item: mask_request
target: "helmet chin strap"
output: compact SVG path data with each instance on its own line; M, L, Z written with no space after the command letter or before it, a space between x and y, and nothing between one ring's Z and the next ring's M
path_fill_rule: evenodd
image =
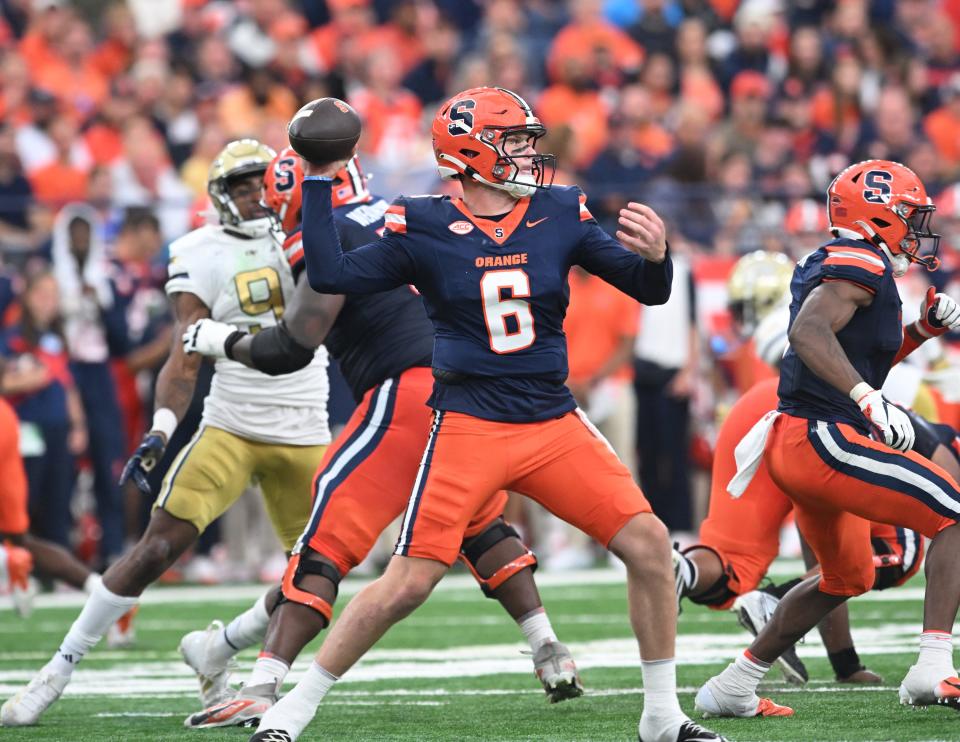
M891 263L894 277L901 277L906 274L910 266L911 262L908 256L902 253L893 253L883 239L874 231L870 225L862 221L855 222L866 232L866 239L882 251L889 259Z

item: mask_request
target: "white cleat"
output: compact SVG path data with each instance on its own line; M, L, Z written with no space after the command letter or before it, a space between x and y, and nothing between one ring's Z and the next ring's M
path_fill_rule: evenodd
M69 681L69 676L57 674L47 670L42 670L25 688L6 701L0 709L0 726L10 727L35 725L41 716L52 704L58 700Z
M731 608L736 615L741 626L756 638L770 620L780 601L776 597L760 590L754 590L738 597ZM805 684L810 677L804 664L797 654L795 646L790 646L776 661L787 681L794 684L801 685Z
M199 695L204 708L209 708L229 698L232 692L229 686L229 677L236 664L232 659L226 662L214 662L209 657L210 644L223 629L223 622L214 619L205 630L196 630L185 635L180 641L179 650L186 664L196 672L200 686Z
M698 691L695 698L695 710L702 714L704 718L721 717L727 717L750 718L758 716L791 716L795 713L792 708L777 704L768 698L760 698L754 693L735 695L722 691L715 678L710 678Z
M198 729L234 726L245 727L255 726L266 712L277 702L278 683L266 683L251 687L244 687L218 704L207 708L186 718L184 722L184 727Z
M952 669L944 670L929 666L914 664L909 670L899 688L899 696L901 704L921 707L932 705L945 705L960 710L960 679Z
M575 662L568 648L560 642L546 642L538 648L533 657L535 673L543 686L550 702L555 703L582 696L584 691Z

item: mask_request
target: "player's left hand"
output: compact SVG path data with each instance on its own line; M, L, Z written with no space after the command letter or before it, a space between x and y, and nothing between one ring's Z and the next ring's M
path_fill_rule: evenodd
M666 252L666 231L664 223L656 213L648 206L635 202L629 202L627 207L620 210L618 219L621 229L616 232L616 237L624 246L646 259L656 263L664 262Z
M921 308L921 315L918 322L925 334L935 337L960 328L960 304L945 293L936 293L934 287L929 287Z
M147 495L151 494L148 476L162 458L166 447L166 436L160 431L149 431L144 437L135 452L126 463L118 483L122 486L132 479L134 483L142 493Z
M198 353L204 356L218 358L227 358L225 344L230 336L238 331L237 327L231 324L223 323L207 318L203 318L189 325L182 336L183 347L185 354Z

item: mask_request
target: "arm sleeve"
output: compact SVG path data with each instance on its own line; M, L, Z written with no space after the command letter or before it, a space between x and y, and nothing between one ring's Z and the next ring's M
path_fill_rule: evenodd
M618 241L609 235L591 217L581 223L583 233L579 244L575 262L591 273L597 276L639 302L650 305L664 304L670 298L673 271L669 248L662 263L651 263L626 248Z
M875 294L879 287L885 271L885 266L882 260L870 251L852 246L838 245L834 247L828 247L828 255L823 261L821 269L821 279L825 281L834 280L844 280L854 283Z
M303 192L303 249L308 282L315 292L328 294L365 293L377 293L415 282L416 274L414 261L403 243L401 233L391 230L380 240L366 244L347 253L343 252L333 216L329 180L306 177L302 186Z

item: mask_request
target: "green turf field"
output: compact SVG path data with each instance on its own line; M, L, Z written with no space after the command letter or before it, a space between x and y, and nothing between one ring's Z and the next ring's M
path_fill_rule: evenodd
M629 631L622 579L609 570L593 574L541 576L543 598L561 639L571 645L588 690L585 698L550 706L536 683L518 631L494 601L484 600L463 576L455 576L408 620L395 628L330 694L302 740L408 740L580 740L587 742L635 740L642 698L636 648ZM0 729L0 740L124 740L137 741L197 739L246 741L251 730L189 731L181 727L183 716L198 708L192 676L175 651L180 635L215 618L228 618L249 605L259 588L157 588L139 612L137 648L123 651L97 649L82 663L62 700L32 729ZM738 742L880 741L960 740L960 716L948 709L913 710L899 706L895 689L914 656L921 613L919 580L902 589L869 596L852 605L856 639L866 664L885 678L883 687L848 689L835 685L817 637L811 636L802 650L813 680L803 691L781 683L775 669L765 691L798 710L794 719L713 720L713 726ZM747 641L731 613L713 613L687 605L681 618L679 647L681 702L690 713L697 684L724 666ZM25 622L8 611L0 612L0 692L5 698L45 662L78 610L74 607L44 607ZM250 650L240 656L241 669L249 668L257 652ZM307 657L294 666L293 679L306 667ZM68 602L61 595L44 603ZM353 592L348 580L344 594Z

